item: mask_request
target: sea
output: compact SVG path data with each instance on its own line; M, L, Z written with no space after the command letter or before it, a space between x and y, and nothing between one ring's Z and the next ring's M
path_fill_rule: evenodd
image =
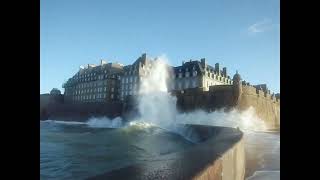
M40 121L40 179L45 180L53 179L70 180L80 180L130 165L151 160L158 156L191 148L196 144L177 134L155 126L150 126L147 124L137 124L129 126L124 126L116 121L104 123L70 122L49 120L45 121ZM272 132L245 131L244 135L246 156L246 180L276 180L280 179L280 133Z
M119 128L119 127L100 125L91 126L85 123L79 122L74 122L52 121L40 121L40 176L42 180L56 179L63 180L80 180L106 172L136 163L143 162L153 159L158 156L186 149L191 147L195 144L175 133L171 133L161 128L155 127L147 127L143 124L138 124Z

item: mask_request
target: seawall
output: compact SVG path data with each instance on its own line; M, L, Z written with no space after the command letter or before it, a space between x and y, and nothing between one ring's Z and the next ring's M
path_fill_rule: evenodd
M248 85L232 86L234 85L218 85L209 87L209 91L205 91L201 88L188 89L181 91L170 92L177 97L177 110L184 112L193 111L199 109L209 112L215 111L221 109L231 110L232 109L245 110L252 106L255 110L257 115L265 124L268 130L280 130L280 98L270 94L269 92L260 90L255 87ZM81 103L71 104L63 102L63 96L51 97L48 95L40 95L40 119L72 120L83 121L93 116L106 116L110 118L121 116L124 118L133 116L137 114L137 102L135 102L134 97L127 98L126 102L109 102Z
M254 108L257 115L257 116L263 120L267 128L271 130L279 130L280 128L280 100L275 99L277 98L272 98L270 95L263 92L259 90L257 94L255 90L255 92L251 92L253 91L248 89L253 87L243 87L243 92L241 96L241 100L239 102L235 107L240 110L244 110L249 108L250 106Z
M71 104L54 102L52 103L41 105L40 103L40 120L44 120L49 119L53 120L74 121L85 121L92 117L97 117L102 116L112 118L114 118L122 115L122 110L123 106L122 103L91 103Z
M243 137L243 133L239 130L231 128L206 126L200 125L187 125L185 129L188 134L193 137L197 137L199 141L195 146L186 150L165 155L159 157L155 157L155 160L149 161L145 163L136 164L89 178L90 180L111 179L121 179L142 180L152 179L185 180L191 179L198 180L244 180L245 172L245 155Z
M177 97L177 106L180 111L185 112L192 111L200 109L208 112L212 112L217 110L224 109L228 111L235 108L241 111L248 109L250 107L254 108L258 117L265 123L267 129L272 130L280 130L280 99L275 97L275 96L261 90L259 90L252 86L244 85L239 86L241 87L236 87L232 85L219 85L217 86L211 86L209 91L204 91L200 88L189 89L181 91L175 91L171 93ZM239 88L240 93L236 93L235 88Z

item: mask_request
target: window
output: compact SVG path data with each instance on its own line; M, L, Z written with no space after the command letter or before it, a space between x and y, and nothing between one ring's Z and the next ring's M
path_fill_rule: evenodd
M196 80L193 80L192 85L192 87L196 87Z
M179 73L179 78L182 78L182 73Z
M186 72L185 76L188 77L189 77L189 72Z
M111 88L111 92L114 92L114 88Z
M196 76L197 75L197 71L193 71L193 76Z
M187 89L189 85L189 82L187 81L185 81L185 89Z

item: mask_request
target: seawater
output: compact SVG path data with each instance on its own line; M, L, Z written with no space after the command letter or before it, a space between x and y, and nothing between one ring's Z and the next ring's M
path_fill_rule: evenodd
M141 162L149 161L161 155L184 150L195 144L178 135L154 126L147 127L137 124L129 126L113 128L109 128L105 126L92 126L86 123L76 122L40 121L40 176L42 180L49 179L83 179L133 164Z

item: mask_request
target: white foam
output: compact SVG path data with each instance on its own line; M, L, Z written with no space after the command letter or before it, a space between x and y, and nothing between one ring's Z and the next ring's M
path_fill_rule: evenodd
M104 117L100 118L90 118L86 123L89 127L96 128L119 128L123 126L122 119L119 117L114 118L116 119L111 119Z
M280 180L280 171L255 171L253 175L245 179L248 180Z
M93 117L88 120L89 121L84 122L72 121L66 121L50 120L46 120L41 122L52 123L53 123L69 125L87 125L88 127L95 128L119 128L123 126L122 119L119 117L114 118L116 119L110 119L106 117L102 117L96 118L97 117Z
M42 122L51 123L66 124L73 125L86 124L86 122L71 121L66 121L52 120L46 120L44 121L39 121Z

